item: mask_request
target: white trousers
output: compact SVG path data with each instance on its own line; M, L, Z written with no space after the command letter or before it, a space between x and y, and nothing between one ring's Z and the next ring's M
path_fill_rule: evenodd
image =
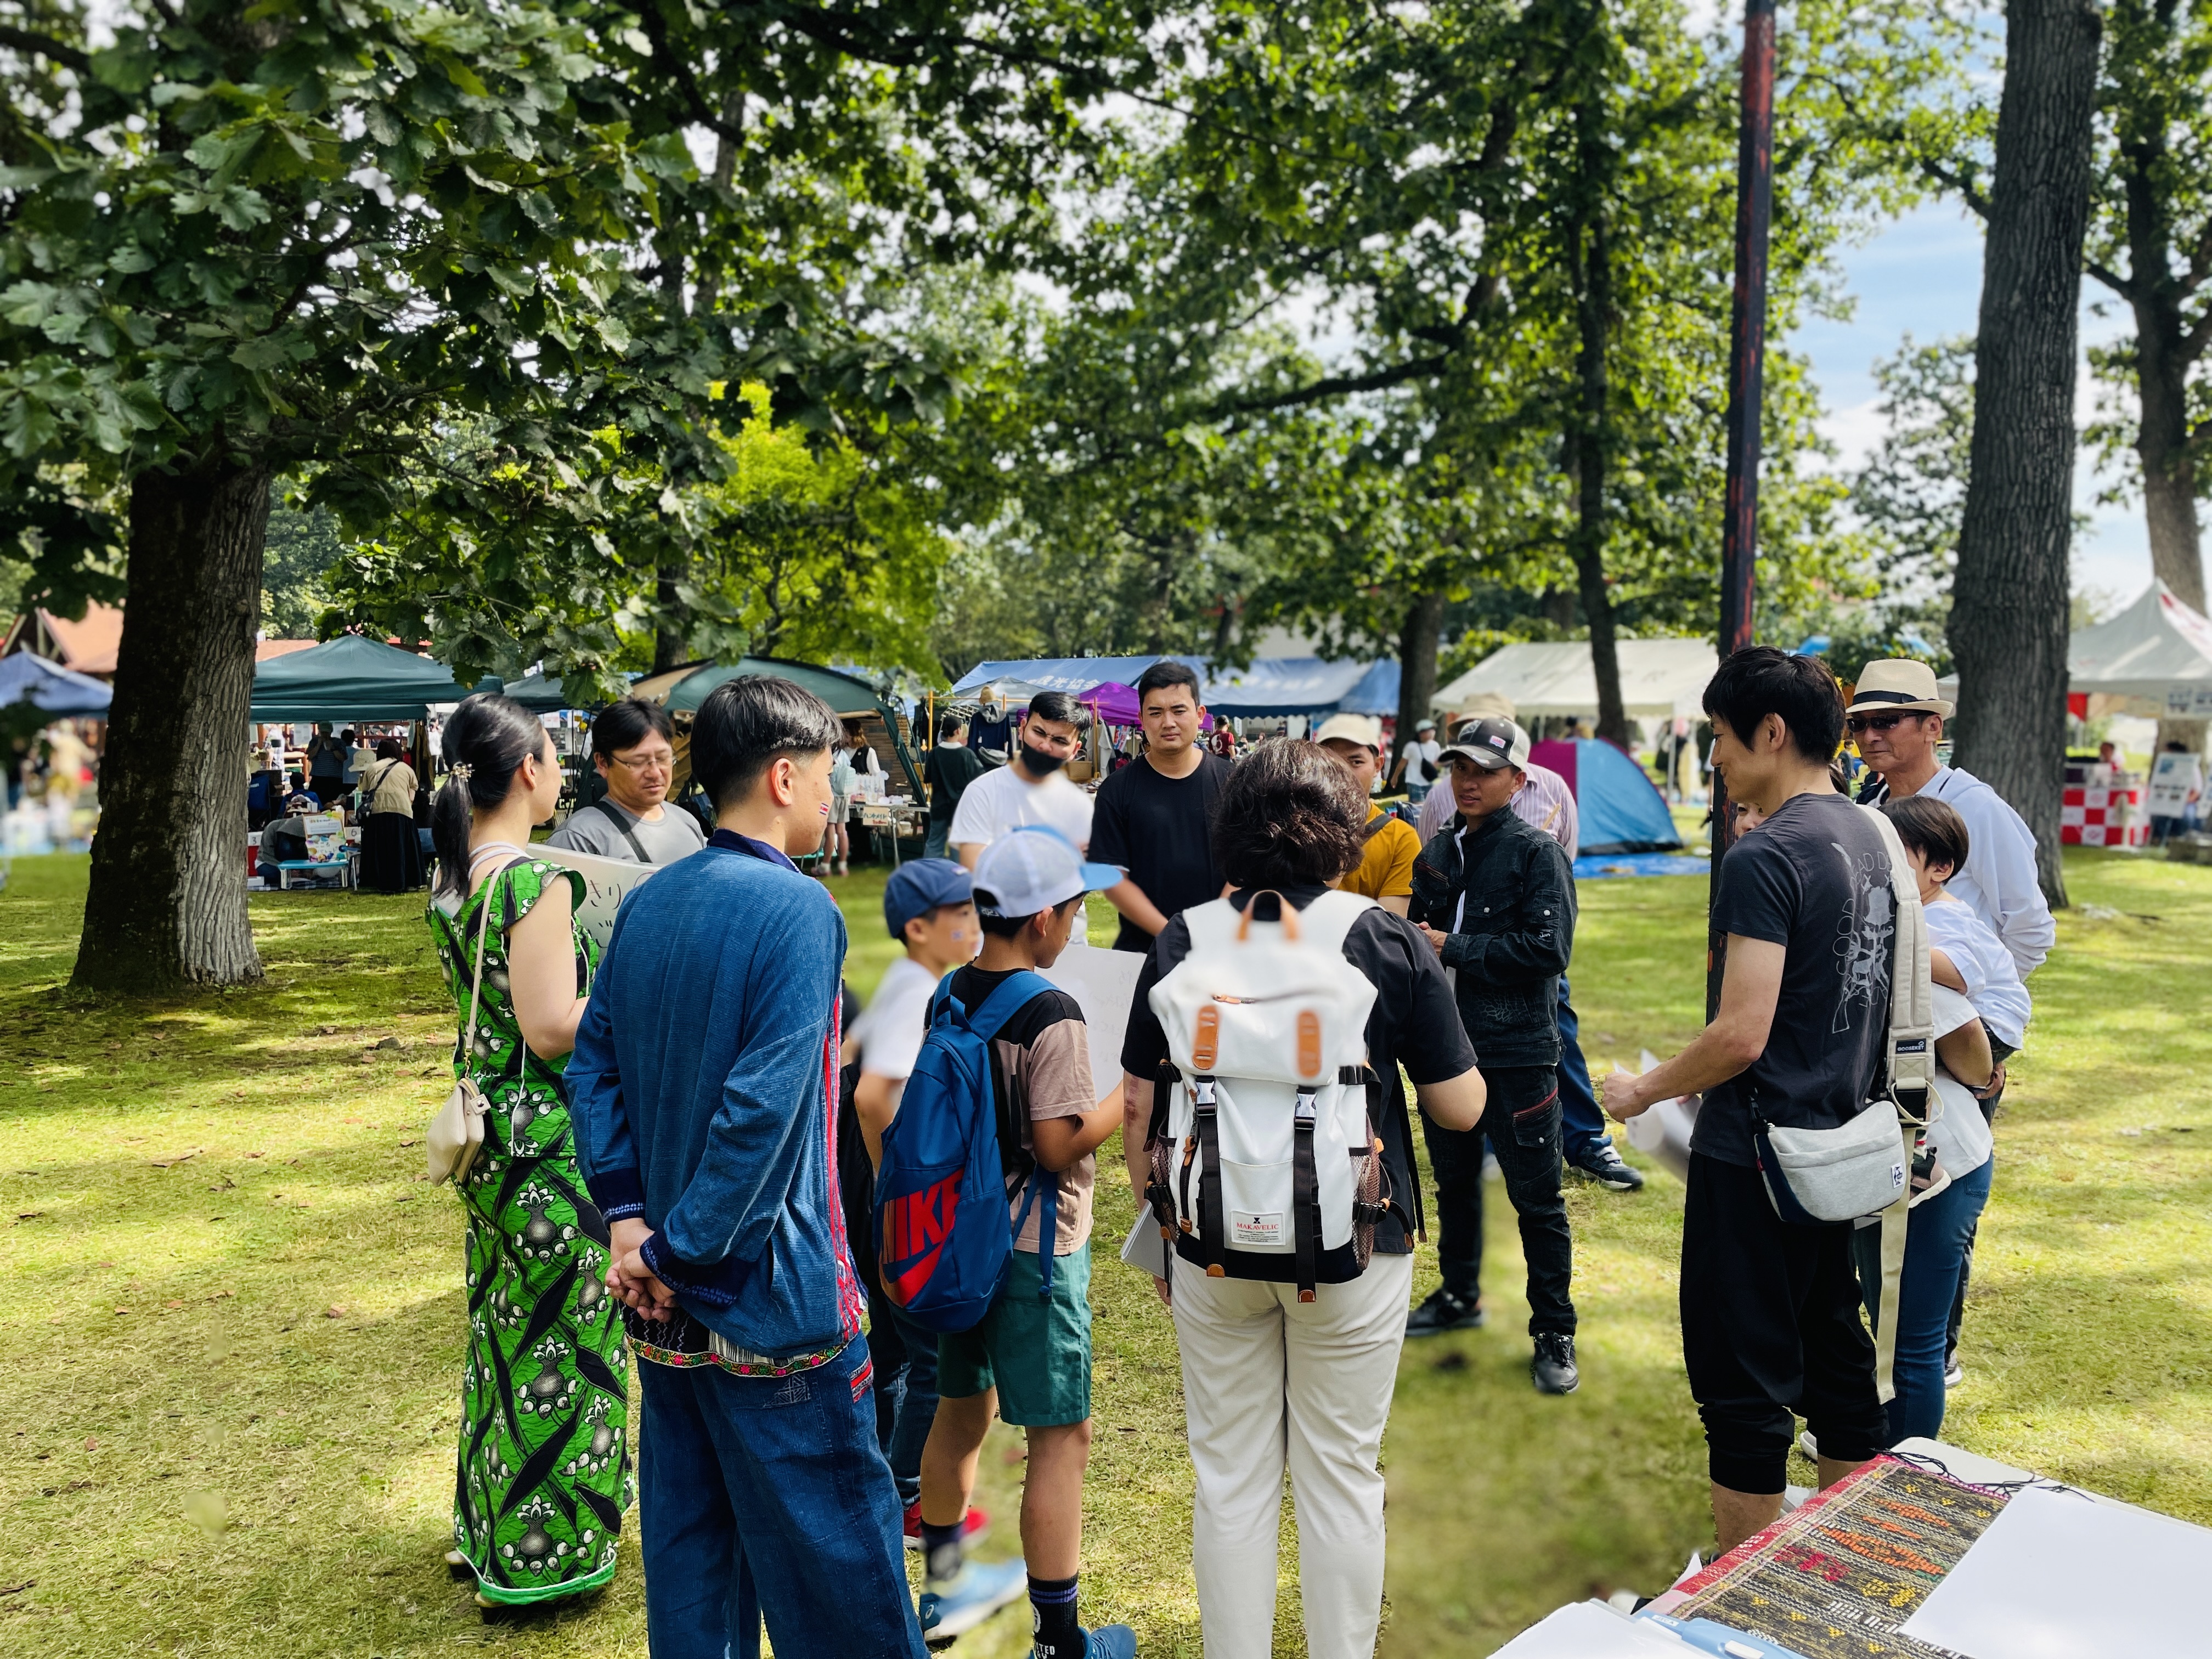
M1297 1523L1304 1626L1311 1659L1373 1659L1384 1580L1384 1481L1376 1467L1407 1322L1413 1257L1376 1255L1358 1281L1317 1286L1316 1302L1301 1305L1294 1285L1209 1277L1177 1257L1171 1303L1181 1354L1188 1438L1196 1478L1193 1551L1206 1659L1267 1659L1277 1594L1279 1517L1284 1470L1290 1469Z

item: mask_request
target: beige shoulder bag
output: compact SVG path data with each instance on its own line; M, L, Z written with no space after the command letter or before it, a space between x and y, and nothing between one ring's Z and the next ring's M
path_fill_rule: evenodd
M462 1073L431 1120L426 1131L427 1176L434 1184L450 1180L458 1187L464 1182L479 1154L484 1139L484 1117L489 1104L467 1069L473 1049L489 918L495 897L489 890L499 872L486 881L467 1021L460 1031ZM485 854L520 851L503 843L489 844L477 851L478 861Z

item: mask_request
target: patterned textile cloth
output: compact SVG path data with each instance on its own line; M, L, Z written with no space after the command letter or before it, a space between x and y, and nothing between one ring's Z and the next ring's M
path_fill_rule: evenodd
M427 916L460 1016L467 1016L482 904L494 902L476 1028L458 1055L489 1101L483 1147L459 1193L468 1219L465 1255L469 1323L453 1514L453 1540L489 1601L519 1605L597 1590L611 1579L632 1482L626 1436L627 1359L617 1303L605 1290L609 1229L586 1194L574 1158L560 1069L524 1047L512 1003L506 932L534 906L552 878L566 876L582 901L582 877L558 866L524 859L495 874L451 916L434 902ZM597 948L580 928L574 934L580 994L596 964Z

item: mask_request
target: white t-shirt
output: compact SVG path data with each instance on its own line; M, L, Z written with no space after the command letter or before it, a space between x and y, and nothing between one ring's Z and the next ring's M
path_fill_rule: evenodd
M1943 1168L1955 1179L1977 1170L1993 1155L1993 1137L1989 1122L1969 1090L1940 1068L1934 1079L1936 1095L1942 1103L1928 1130L1928 1139ZM1947 987L1933 986L1936 1034L1940 1037L1975 1018L1977 1012L1970 1002Z
M969 784L961 797L947 835L950 846L986 845L1006 832L1026 825L1043 824L1060 831L1079 850L1086 850L1090 842L1093 805L1091 798L1058 771L1048 775L1040 783L1028 783L1009 766L992 769Z
M1996 1036L2015 1049L2022 1048L2033 1005L2009 951L1970 906L1948 896L1924 907L1931 948L1942 950L1966 983L1966 997Z
M902 1081L912 1073L927 1030L929 1002L940 981L927 968L909 957L902 957L888 969L873 998L856 1021L852 1035L860 1042L861 1072Z
M1425 783L1437 781L1440 774L1441 743L1434 739L1425 741L1407 741L1401 749L1401 760L1405 765L1405 781ZM1412 763L1417 759L1426 763L1427 775L1419 775L1419 770Z

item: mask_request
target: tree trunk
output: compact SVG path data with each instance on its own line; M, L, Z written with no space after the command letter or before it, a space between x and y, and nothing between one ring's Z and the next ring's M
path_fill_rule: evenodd
M656 623L652 672L657 675L675 668L688 660L686 630L680 618L684 614L678 583L684 573L681 562L664 563L657 569L655 600Z
M1442 590L1419 594L1407 613L1400 632L1399 650L1401 670L1396 739L1399 748L1413 738L1415 727L1421 720L1429 718L1437 682L1437 658L1446 597ZM1382 757L1386 777L1395 759L1387 755Z
M128 593L100 791L101 811L74 982L100 992L137 993L258 981L262 973L252 936L244 884L248 732L270 483L267 469L218 466L194 473L142 472L133 482L129 518Z
M1589 625L1590 653L1598 700L1596 735L1627 750L1631 745L1620 688L1615 629L1605 573L1609 382L1607 336L1612 310L1609 249L1601 219L1588 230L1576 228L1576 305L1579 338L1577 362L1577 419L1569 435L1568 450L1577 491L1577 521L1570 540L1583 610Z
M2065 737L2078 301L2088 199L2101 20L2087 0L2014 0L2007 10L2007 68L1999 113L1978 336L1975 412L1949 632L1962 682L1954 750L1957 763L1990 783L2022 817L2037 840L2039 878L2051 904L2065 904L2059 833Z

